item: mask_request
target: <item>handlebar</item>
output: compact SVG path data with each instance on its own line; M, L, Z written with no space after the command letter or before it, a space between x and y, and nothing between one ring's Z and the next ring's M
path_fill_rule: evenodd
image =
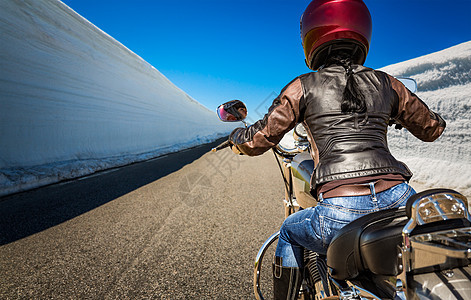
M230 140L227 140L225 141L214 148L213 147L211 151L214 152L221 150L230 146L232 144L228 141Z

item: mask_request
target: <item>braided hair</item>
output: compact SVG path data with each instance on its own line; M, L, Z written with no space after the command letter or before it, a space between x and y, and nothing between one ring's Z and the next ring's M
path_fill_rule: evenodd
M350 54L344 51L334 52L327 58L324 68L333 65L338 65L343 66L346 72L347 80L345 89L343 93L343 99L341 104L341 108L343 113L365 113L367 110L365 98L358 86L352 66L352 58Z

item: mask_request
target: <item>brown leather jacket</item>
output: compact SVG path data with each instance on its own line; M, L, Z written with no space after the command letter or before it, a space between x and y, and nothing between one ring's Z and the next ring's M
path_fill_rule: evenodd
M387 126L393 122L403 126L419 139L430 142L438 138L445 128L445 121L436 113L430 110L427 105L395 78L383 72L356 65L353 70L360 89L364 94L367 107L366 113L343 113L340 108L346 83L346 72L342 66L332 66L319 71L299 76L286 86L275 100L266 115L247 129L241 128L235 129L230 136L230 140L242 153L253 156L261 154L276 145L286 133L298 123L303 122L308 132L312 148L311 154L315 163L315 169L311 182L311 188L333 181L385 174L398 174L408 180L412 175L406 165L396 160L389 151L386 138Z

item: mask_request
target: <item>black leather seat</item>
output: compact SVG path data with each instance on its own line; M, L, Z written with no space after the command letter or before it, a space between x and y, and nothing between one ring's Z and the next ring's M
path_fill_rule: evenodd
M404 208L393 208L395 209L384 210L372 213L358 219L348 224L340 230L331 242L327 252L327 264L332 270L332 277L340 280L356 278L362 272L368 270L375 274L382 275L393 276L399 274L398 265L398 247L402 242L402 230L407 222L406 212Z
M360 218L348 224L340 230L331 242L327 251L327 264L332 270L332 277L339 280L352 279L358 276L361 272L368 271L378 275L393 276L399 274L399 262L398 258L399 250L398 246L402 246L402 231L410 216L412 204L417 200L434 194L447 193L457 193L456 191L447 189L431 189L412 195L407 202L406 208L397 208L375 212ZM471 223L465 219L452 219L423 225L415 229L413 234L419 234L425 232L454 228L469 227Z

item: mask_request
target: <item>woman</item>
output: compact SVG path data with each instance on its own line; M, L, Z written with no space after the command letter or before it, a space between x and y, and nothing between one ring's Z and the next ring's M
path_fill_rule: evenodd
M407 198L416 192L407 184L412 174L405 164L396 160L389 151L386 139L388 125L395 123L406 128L415 136L424 141L432 141L438 138L445 128L445 122L438 114L431 111L417 96L413 94L400 82L390 75L363 66L368 51L371 34L371 17L365 4L360 0L314 0L308 6L301 19L301 35L308 67L316 72L301 75L288 84L274 101L265 117L248 128L236 128L230 136L234 151L250 155L258 155L275 146L285 134L298 123L303 122L310 138L311 153L315 162L315 169L311 179L311 193L321 202L318 206L300 211L287 218L281 227L279 241L276 249L274 265L274 299L290 299L297 294L301 281L300 270L303 266L303 248L325 254L328 245L337 231L353 220L371 212L405 205Z

